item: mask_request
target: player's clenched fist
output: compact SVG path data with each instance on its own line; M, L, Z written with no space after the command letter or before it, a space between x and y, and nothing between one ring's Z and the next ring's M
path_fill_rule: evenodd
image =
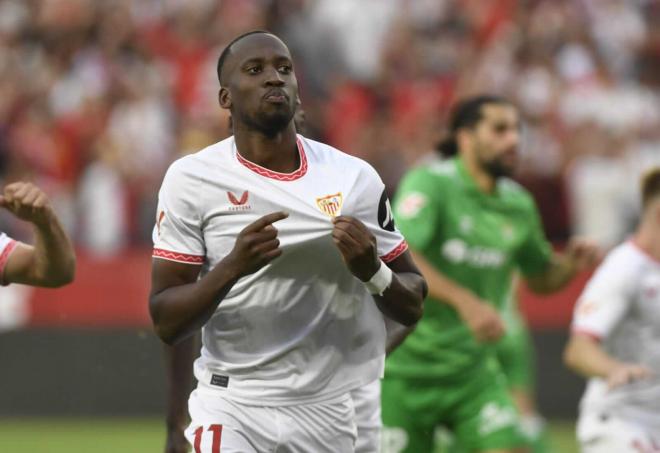
M244 276L255 272L282 254L282 250L279 247L280 243L277 237L278 231L272 224L288 217L288 213L280 211L265 215L243 229L237 237L234 247L226 259L231 262L240 276Z
M351 273L364 282L369 281L378 270L380 265L380 261L377 252L377 246L375 237L366 227L362 222L355 218L348 216L339 216L333 219L334 227L332 233L332 237Z
M48 198L43 191L31 183L25 182L16 182L6 186L0 196L0 205L8 210L21 219L39 225L46 224L50 220L52 213Z

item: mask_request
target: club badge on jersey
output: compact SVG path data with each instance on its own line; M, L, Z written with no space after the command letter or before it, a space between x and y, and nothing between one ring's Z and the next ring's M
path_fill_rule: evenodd
M341 215L341 209L343 202L343 196L341 192L338 193L317 198L316 201L318 208L324 213L329 216L333 218Z

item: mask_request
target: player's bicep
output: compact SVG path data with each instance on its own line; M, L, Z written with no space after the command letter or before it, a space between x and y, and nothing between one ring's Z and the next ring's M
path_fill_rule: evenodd
M183 263L156 258L152 258L152 273L150 298L164 291L169 288L193 283L197 281L201 269L201 265Z
M34 269L35 254L35 250L33 246L19 242L16 242L9 254L4 269L3 277L2 281L6 284L11 283L22 283L29 284L33 283L34 277L32 273Z

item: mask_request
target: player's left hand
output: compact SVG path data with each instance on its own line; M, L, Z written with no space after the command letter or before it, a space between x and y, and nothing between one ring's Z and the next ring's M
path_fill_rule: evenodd
M376 239L363 223L354 217L346 216L338 216L333 219L333 226L332 237L335 244L341 253L342 257L352 274L364 282L369 281L378 270L381 264L377 252L377 246Z
M44 192L32 183L26 182L16 182L6 186L0 196L0 206L5 208L20 219L39 225L47 224L51 217L52 213L48 198Z
M602 252L596 243L591 240L583 238L571 238L565 251L565 255L569 260L576 273L593 267L602 257Z

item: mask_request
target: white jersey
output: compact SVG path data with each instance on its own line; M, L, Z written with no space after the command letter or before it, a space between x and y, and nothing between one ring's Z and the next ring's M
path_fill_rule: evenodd
M10 238L4 233L0 233L0 284L5 285L4 277L4 273L5 267L11 253L17 245L16 241Z
M293 173L277 173L247 161L238 153L232 137L178 160L169 168L160 191L154 257L202 265L202 276L231 251L240 230L264 215L281 210L289 213L289 217L275 224L283 252L281 256L257 272L240 279L229 292L203 328L201 357L194 363L200 390L218 392L239 402L262 405L282 405L319 401L337 396L381 377L384 359L385 333L383 318L363 283L350 273L331 237L332 217L341 214L355 217L363 222L376 237L378 252L384 262L392 261L407 249L406 243L394 224L382 181L372 167L365 162L326 145L298 136L300 167Z
M620 387L610 391L602 378L591 378L580 406L583 411L608 411L630 420L636 420L660 428L660 263L648 255L630 240L611 251L587 285L576 306L572 326L573 331L585 333L602 340L604 349L619 361L647 365L655 374L650 378Z

